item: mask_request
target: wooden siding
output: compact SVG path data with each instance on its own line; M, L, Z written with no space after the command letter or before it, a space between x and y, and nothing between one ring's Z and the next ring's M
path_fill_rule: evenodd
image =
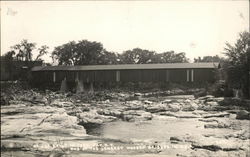
M205 82L210 82L215 80L215 73L214 69L194 69L194 82L203 82L207 81Z
M63 71L57 71L55 72L56 76L56 82L60 82L66 77L66 73Z
M186 72L187 74L186 70L188 69L175 69L173 70L169 70L169 81L172 82L186 82L187 78L186 80L187 76Z
M141 73L140 75L141 71L139 70L121 70L120 73L120 81L123 82L137 82L141 80Z
M109 70L105 71L95 71L95 77L94 81L97 82L116 82L116 71L112 70Z
M165 82L166 80L166 70L162 69L151 70L151 69L149 70L120 70L120 81L123 82Z
M33 72L32 78L33 76L33 81L38 83L47 82L53 82L53 72L47 71L45 72Z
M214 81L215 77L214 69L149 69L150 70L143 69L145 70L108 70L86 71L35 71L31 74L33 74L33 80L36 82L46 82L50 83L54 82L53 73L56 73L55 83L60 83L66 76L67 82L75 82L76 78L83 82L117 82L117 71L119 71L120 75L119 82L178 82L187 82L187 70L189 70L189 79L188 83L192 81L192 70L193 70L193 82L209 82Z
M79 79L80 80L84 82L94 82L95 78L95 71L78 71L78 75Z

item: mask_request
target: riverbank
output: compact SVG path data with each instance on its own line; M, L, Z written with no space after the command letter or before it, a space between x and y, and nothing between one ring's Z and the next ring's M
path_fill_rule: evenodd
M114 92L102 91L91 94L83 94L63 93L48 91L43 92L29 89L30 90L17 90L13 92L5 106L1 106L1 154L5 156L18 153L21 156L35 156L39 154L47 156L67 155L80 156L86 154L104 154L127 155L143 155L148 154L178 156L246 156L250 153L249 149L250 145L250 134L249 130L250 126L249 101L232 98L214 97L210 95L202 97L196 98L192 95L175 95L179 92L166 91L142 93L126 92Z

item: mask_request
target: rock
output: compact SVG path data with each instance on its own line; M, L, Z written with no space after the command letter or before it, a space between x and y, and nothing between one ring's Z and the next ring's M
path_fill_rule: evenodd
M192 157L190 156L195 157L248 157L246 152L242 150L237 150L225 151L221 150L215 151L211 151L207 149L193 149L187 156L187 153L180 154L181 157Z
M207 92L205 89L200 91L199 91L195 93L194 92L194 97L197 98L206 96Z
M217 123L213 124L206 124L205 123L204 128L228 128L231 126L229 124L221 123Z
M199 97L198 100L206 100L210 98L214 98L214 96L210 95L205 95L207 96Z
M142 117L139 119L146 120L151 120L153 116L152 115L152 114L148 112L143 112L145 113L142 113L140 117Z
M179 103L169 103L167 104L155 104L151 106L147 106L145 107L146 111L153 113L162 112L167 111L176 112L181 110L181 104Z
M124 111L122 114L122 119L126 121L130 121L141 120L150 120L152 119L152 115L151 113L140 110L131 110L127 111Z
M205 105L210 106L218 106L219 105L218 102L214 101L208 101L210 102L206 102Z
M57 100L52 101L50 104L50 106L63 107L71 107L75 105L71 102L62 101L55 99Z
M167 110L173 112L175 112L180 111L181 107L179 103L171 103L173 104L168 104L167 106Z
M147 105L154 103L153 102L146 100L145 99L144 104L148 104Z
M182 143L183 140L181 138L177 137L170 137L170 141L181 141Z
M218 120L214 119L199 119L199 121L206 122L218 122Z
M231 115L228 113L216 113L214 114L208 114L203 116L203 118L207 118L218 117L223 117Z
M1 114L8 115L16 115L29 114L44 113L48 114L57 113L63 113L66 111L62 108L57 108L49 106L37 106L39 105L34 106L30 106L23 104L17 104L19 105L14 105L2 107L1 110Z
M170 103L174 100L168 99L166 99L162 101L162 104L166 103Z
M238 138L243 140L247 140L250 139L250 134L249 130L241 130L237 132L232 133L234 134L229 134L225 135L225 138L229 139L227 138L233 138L231 137L236 138Z
M172 96L168 96L165 98L170 99L176 99L181 100L186 99L193 100L194 98L194 96L192 95L174 95Z
M240 110L233 109L235 110L226 110L226 112L233 114L237 114Z
M212 151L220 151L218 150L227 151L235 151L240 150L242 145L239 142L238 144L238 140L232 139L225 139L210 137L200 137L196 139L194 140L196 141L192 142L192 148L195 149L204 149Z
M93 124L101 124L105 122L108 122L113 121L117 119L116 117L110 116L99 115L96 110L89 110L91 111L87 112L80 113L76 115L80 124L92 123Z
M207 115L208 113L208 112L201 110L196 110L192 112L192 114L202 116L203 115Z
M186 103L191 103L191 100L189 99L187 99L183 102Z
M226 109L225 107L219 105L218 102L214 101L210 101L212 102L205 102L205 104L198 107L199 110L210 111L218 111Z
M206 101L206 102L215 101L213 102L218 102L218 103L223 101L224 99L224 97L209 97L211 98L207 98Z
M166 112L159 112L160 115L170 116L171 117L177 117L175 118L179 117L174 113L168 111Z
M242 120L247 119L245 120L250 120L250 113L249 112L245 110L242 110L238 112L236 118L237 119Z
M100 103L106 104L104 103L110 103L110 100L108 99L104 101L100 101Z
M3 123L1 123L1 136L8 136L12 135L23 136L29 135L31 136L45 138L54 134L57 136L72 136L70 137L77 136L82 136L86 134L85 129L77 124L77 117L67 115L64 109L53 108L49 106L20 106L17 108L14 107L10 108L14 111L19 112L18 114L5 116L1 119Z
M153 105L155 106L150 106L145 108L147 112L155 113L160 112L167 111L168 110L165 106L159 105Z
M44 98L46 97L39 95L41 96L34 96L32 100L30 101L34 104L36 104L40 103L44 104L48 104L48 102L47 98Z
M199 146L201 145L192 144L192 147L195 148L206 149L211 151L215 151L222 150L222 148L216 145L211 144L213 145L205 145Z
M80 107L77 107L73 108L69 110L66 111L68 115L75 116L78 114L83 112L81 108Z
M197 109L198 109L198 105L197 104L193 102L188 102L190 103L185 104L182 109L182 111L193 111Z
M185 112L180 112L182 111L177 112L173 112L175 113L171 112L167 111L169 112L161 112L160 115L164 115L178 118L200 118L200 116L199 115L195 115L191 113Z
M185 94L185 91L181 89L172 89L170 92L170 94L175 95L181 95Z
M102 110L100 109L96 111L98 112L97 113L101 115L111 116L115 117L120 118L122 114L122 112L118 110L103 109Z
M170 92L172 91L168 90L163 93L166 95L170 95L172 93Z
M141 93L136 93L133 95L139 97L142 96L144 95Z
M131 101L129 101L125 102L124 106L126 106L126 110L140 110L144 109L144 107L141 101L135 100Z

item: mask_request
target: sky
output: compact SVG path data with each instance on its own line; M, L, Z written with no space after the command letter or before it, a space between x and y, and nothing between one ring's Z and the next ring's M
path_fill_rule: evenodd
M20 43L22 39L26 39L30 42L36 42L37 46L46 45L50 47L49 51L52 52L55 47L66 43L70 41L76 41L86 39L90 41L96 41L101 42L106 50L119 53L138 47L144 49L153 50L159 53L173 50L178 53L184 51L191 62L197 56L218 55L222 56L226 41L232 44L236 41L239 32L245 31L249 31L249 0L212 0L206 1L190 0L166 0L164 1L45 1L1 1L1 55L9 51L11 46ZM42 58L47 62L51 62L50 54ZM34 59L38 53L35 50Z

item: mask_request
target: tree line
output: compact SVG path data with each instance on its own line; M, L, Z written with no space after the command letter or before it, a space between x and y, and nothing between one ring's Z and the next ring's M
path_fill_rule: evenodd
M135 48L131 50L127 50L120 54L113 52L108 51L104 48L102 43L94 41L81 40L79 41L71 41L62 45L55 47L51 54L52 60L60 65L94 65L117 64L139 64L162 63L182 63L189 62L189 60L186 56L185 52L178 53L173 51L170 51L159 53L152 51L139 48ZM225 46L224 53L226 57L224 58L217 56L206 56L202 57L194 58L194 62L218 62L222 63L222 72L224 73L226 82L230 88L242 89L244 95L249 97L250 93L250 81L249 77L250 73L250 33L246 31L240 33L237 40L235 44L232 45L226 42ZM42 60L41 56L48 54L49 47L45 45L38 48L36 48L36 43L28 42L27 40L23 40L20 44L16 44L10 48L12 49L3 56L0 56L10 61L15 60L28 61L32 61L33 52L35 49L39 52L34 61Z
M52 60L60 65L95 65L118 64L135 64L170 63L183 63L191 61L186 57L185 51L178 53L174 51L168 51L160 53L153 51L148 50L139 48L135 48L131 50L127 50L120 54L115 52L108 51L104 48L102 43L94 41L81 40L79 41L71 41L62 45L55 47L51 54ZM41 46L40 48L36 48L36 43L28 42L27 40L23 40L18 44L12 46L10 51L5 54L4 57L9 60L33 61L42 61L41 57L47 54L49 47L45 45ZM199 57L194 62L218 62L222 59L218 56L204 56L203 58ZM39 52L35 59L33 59L33 53L36 49Z
M93 42L86 40L82 40L77 42L73 41L67 43L60 46L56 47L52 53L52 59L58 61L58 65L82 65L115 64L138 64L161 63L169 63L184 62L188 62L188 58L186 56L184 52L178 53L171 51L161 53L157 53L154 51L147 50L139 48L135 48L131 50L127 50L120 54L113 52L107 51L100 42Z

